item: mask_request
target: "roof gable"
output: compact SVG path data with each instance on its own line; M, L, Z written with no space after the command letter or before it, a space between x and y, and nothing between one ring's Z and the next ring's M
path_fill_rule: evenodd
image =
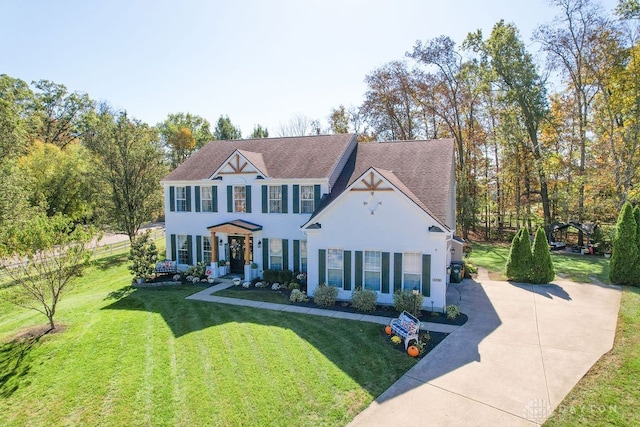
M210 177L210 179L214 179L222 175L251 174L258 174L264 177L268 176L265 164L261 153L255 153L244 150L235 150Z
M422 209L443 225L447 224L447 215L451 205L455 210L455 203L451 203L451 197L455 198L453 183L455 179L452 166L454 161L454 147L452 138L440 140L410 141L375 143L359 143L344 168L329 197L325 199L312 218L332 203L344 192L348 189L363 191L383 188L374 177L373 181L369 169L373 170L391 186L401 192Z

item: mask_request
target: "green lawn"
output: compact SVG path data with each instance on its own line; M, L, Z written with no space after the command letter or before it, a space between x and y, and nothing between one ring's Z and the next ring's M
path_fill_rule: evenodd
M320 317L185 300L186 296L203 288L194 286L131 289L125 254L101 260L85 274L74 290L63 297L56 320L67 328L63 332L46 335L38 340L25 338L18 342L12 341L17 331L45 323L44 316L0 303L0 425L50 426L55 425L204 425L343 426L417 362L388 345L379 325Z
M557 274L572 281L590 283L595 279L602 283L609 284L608 274L609 260L601 256L597 256L573 254L568 254L557 252L552 252L552 259ZM509 244L487 243L472 243L472 251L468 261L475 266L486 267L495 277L505 281L504 270L509 251Z
M600 425L635 426L640 425L640 413L637 408L640 398L640 288L625 287L622 294L621 303L613 349L602 357L579 382L559 406L545 425L549 426Z

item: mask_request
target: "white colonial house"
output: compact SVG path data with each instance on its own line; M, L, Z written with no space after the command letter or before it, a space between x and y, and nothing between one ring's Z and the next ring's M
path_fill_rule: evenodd
M378 303L393 303L393 291L400 289L418 290L425 296L423 308L444 309L449 263L462 257L461 244L455 238L455 191L454 148L452 140L411 141L376 143L357 143L354 134L337 135L222 141L210 142L167 176L164 180L167 244L167 259L177 260L181 268L200 262L211 263L214 276L218 276L217 261L223 261L234 275L249 277L256 265L259 273L267 269L286 269L306 272L309 296L320 283L339 287L339 299L350 300L352 291L360 287L378 291Z

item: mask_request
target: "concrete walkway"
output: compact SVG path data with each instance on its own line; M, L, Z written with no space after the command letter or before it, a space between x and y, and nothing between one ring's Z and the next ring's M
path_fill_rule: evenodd
M481 271L477 281L466 279L461 284L450 284L447 303L459 303L462 312L468 314L469 321L449 336L353 420L350 426L456 425L529 426L543 423L566 395L601 356L612 348L620 302L620 287L574 283L560 279L549 285L521 285L490 280L485 271Z
M215 285L197 293L189 296L185 299L197 300L224 304L244 306L256 308L321 316L376 323L383 325L388 325L393 318L355 313L290 305L223 297L216 296L212 294L218 291L232 286L233 284L231 280L220 279L222 283ZM451 333L460 327L456 326L427 322L421 322L421 329L437 332Z

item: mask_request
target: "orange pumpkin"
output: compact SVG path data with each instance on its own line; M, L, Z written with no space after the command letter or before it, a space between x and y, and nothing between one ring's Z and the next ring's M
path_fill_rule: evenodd
M385 332L387 335L391 335L392 331L390 325L387 325L385 328Z
M419 350L417 346L416 346L413 345L408 347L407 352L410 356L415 357L417 357L419 354Z

